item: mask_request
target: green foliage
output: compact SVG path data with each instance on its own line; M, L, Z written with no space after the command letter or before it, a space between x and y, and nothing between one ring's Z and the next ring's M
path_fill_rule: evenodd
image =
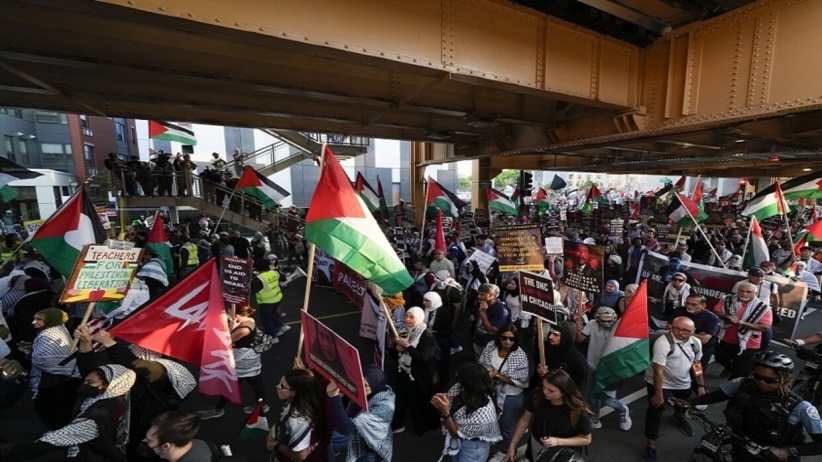
M509 185L514 186L517 184L519 177L519 170L503 170L500 174L495 177L493 181L494 188L500 189L505 187Z
M470 176L458 176L457 181L458 186L458 190L470 190L471 188L471 182L472 180Z

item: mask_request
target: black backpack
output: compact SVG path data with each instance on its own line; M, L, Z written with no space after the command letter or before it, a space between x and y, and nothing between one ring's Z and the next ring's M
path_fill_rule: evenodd
M667 329L662 329L654 331L650 336L649 339L649 353L651 360L653 357L653 350L655 342L662 336L666 336L670 345L670 349L666 356L670 356L674 351L675 340L671 331ZM697 347L689 340L688 342L693 350L694 355L696 355L698 351Z

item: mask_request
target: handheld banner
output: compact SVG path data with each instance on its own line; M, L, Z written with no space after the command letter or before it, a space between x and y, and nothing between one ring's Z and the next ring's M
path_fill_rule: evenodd
M304 348L306 364L337 385L341 392L347 396L356 404L367 411L367 397L364 390L362 369L358 350L333 331L320 322L305 311L300 310L306 348Z
M60 298L60 303L71 303L117 301L123 300L142 259L144 249L138 248L127 250L114 249L100 245L85 245L70 278Z
M362 302L366 281L361 275L355 272L344 264L338 261L334 261L334 279L333 286L335 291L346 296L351 303L358 307L362 307Z
M556 308L555 306L553 284L550 278L546 278L533 273L523 271L519 273L519 285L520 289L522 310L537 316L550 323L557 324Z
M229 303L233 303L243 305L247 304L249 300L251 279L252 279L252 260L233 257L226 257L224 256L220 258L220 272L222 283L222 290L223 298Z
M541 236L541 231L538 224L523 224L525 225L501 226L495 228L496 246L499 263L500 272L519 271L541 271L544 267Z
M563 284L576 289L586 292L601 293L604 288L603 266L604 262L604 247L598 245L586 244L579 242L565 241L564 266L562 277Z

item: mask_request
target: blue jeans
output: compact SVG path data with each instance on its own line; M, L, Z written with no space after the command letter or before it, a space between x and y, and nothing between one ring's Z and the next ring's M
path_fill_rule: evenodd
M611 407L621 415L627 412L627 408L616 398L616 392L605 390L606 394L595 397L591 395L596 380L596 369L590 368L585 393L591 406L593 415L597 419L599 419L599 413L603 404Z
M500 430L503 438L500 444L504 451L506 451L514 434L517 423L522 414L523 403L524 399L524 392L517 395L510 395L506 396L499 422Z
M491 443L484 441L476 441L461 439L459 453L452 457L452 462L486 462L489 457Z
M283 325L278 316L277 315L277 311L279 304L280 303L266 304L259 304L257 310L260 316L260 322L263 332L272 336L275 337Z

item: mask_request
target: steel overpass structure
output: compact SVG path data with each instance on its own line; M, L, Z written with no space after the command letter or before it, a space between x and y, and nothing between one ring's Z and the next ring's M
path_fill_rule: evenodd
M306 1L208 0L0 0L0 104L108 116L161 119L413 141L412 195L420 198L424 165L474 159L475 182L492 177L504 168L759 177L791 176L822 168L822 57L822 2L814 0L560 0L551 2L486 0L318 0Z

